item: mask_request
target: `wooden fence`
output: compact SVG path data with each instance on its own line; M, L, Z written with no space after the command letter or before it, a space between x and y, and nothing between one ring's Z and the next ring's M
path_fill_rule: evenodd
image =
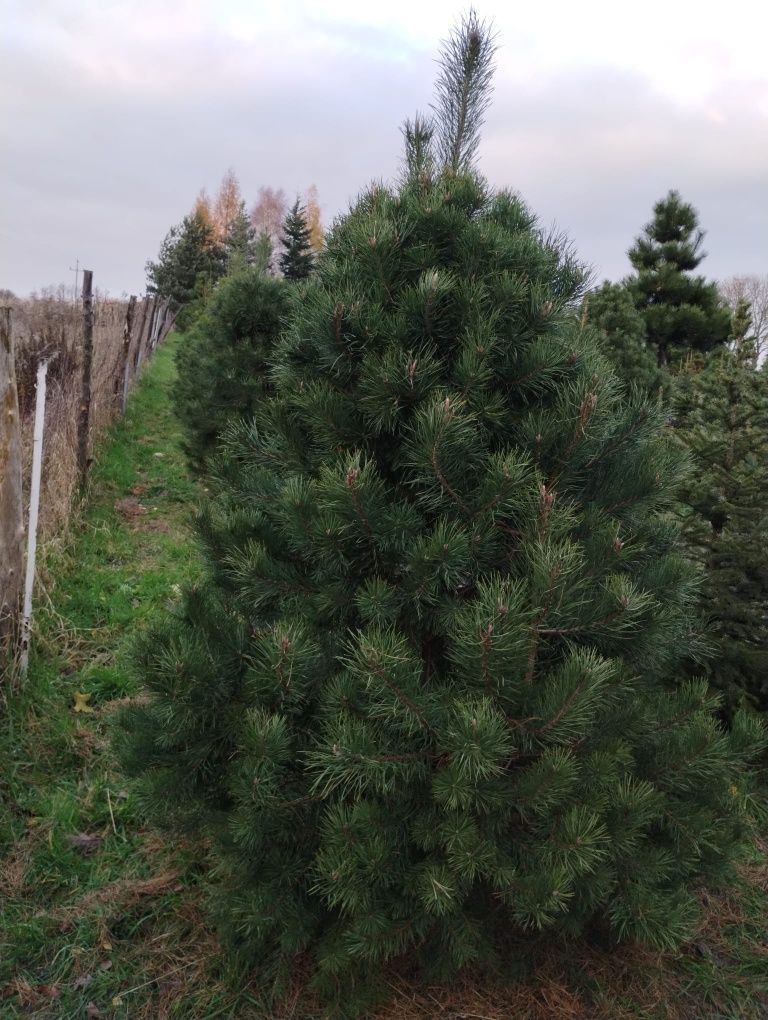
M175 315L168 301L152 295L120 302L99 297L93 290L93 273L85 271L81 301L73 303L62 297L31 298L0 309L0 674L25 662L28 645L31 589L35 574L34 552L38 534L45 542L65 533L75 499L85 483L98 437L126 408L129 391L145 363L173 325ZM27 587L22 607L25 550Z

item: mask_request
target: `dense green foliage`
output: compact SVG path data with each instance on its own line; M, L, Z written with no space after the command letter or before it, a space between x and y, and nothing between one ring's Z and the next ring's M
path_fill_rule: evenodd
M219 921L240 954L277 980L288 977L297 954L307 954L317 985L349 1014L365 1008L387 961L407 954L410 964L443 975L496 958L511 934L547 930L572 936L591 930L669 948L686 935L697 913L696 884L726 878L749 838L751 777L744 765L762 744L756 717L737 712L728 731L719 724L705 682L678 683L681 663L698 649L693 619L698 584L669 516L683 461L668 437L662 404L624 391L588 322L576 315L586 276L565 247L543 234L522 202L508 191L493 192L472 168L476 135L462 114L482 116L491 48L472 14L445 56L441 116L406 128L407 167L399 188L372 187L330 234L313 276L291 308L268 366L275 393L257 402L251 419L229 427L210 475L211 500L198 523L210 560L207 580L185 594L174 614L141 643L136 663L150 695L124 713L122 754L128 770L143 777L145 801L162 821L203 833L217 864Z
M695 912L694 880L723 876L745 833L746 759L755 747L754 725L739 715L728 734L719 729L703 686L661 687L691 643L690 608L695 589L672 529L655 515L671 501L678 462L659 432L658 412L641 403L620 404L616 382L569 311L580 285L579 271L542 242L528 213L511 194L490 194L475 177L447 175L393 192L374 189L336 229L274 361L280 397L262 404L254 423L231 435L218 480L219 496L203 521L214 573L143 646L139 666L153 698L129 712L127 765L147 777L148 798L163 817L201 829L218 845L222 921L245 952L288 966L294 953L309 949L327 988L339 980L351 1000L354 975L369 988L377 964L403 952L448 971L492 954L497 931L555 927L575 934L598 919L614 933L668 946L684 935Z
M127 412L99 448L83 514L65 542L44 545L40 569L57 582L37 607L37 625L29 674L0 713L0 897L0 1014L5 1019L73 1020L95 1014L133 1020L163 1018L261 1020L271 1017L319 1020L317 1001L300 993L301 969L283 1003L269 1003L270 989L259 969L231 974L200 918L213 877L189 840L158 837L114 761L109 741L114 706L141 693L125 664L134 634L161 614L175 585L187 583L199 570L198 548L186 525L196 487L187 476L169 396L176 349L185 339L177 333L166 341L147 364ZM447 988L420 988L416 981L396 980L395 1002L382 1011L388 1017L529 1016L521 1001L537 1005L552 997L592 1020L634 1020L655 1014L659 1001L669 1013L699 1020L759 1017L768 1005L768 976L765 971L768 906L764 858L754 853L741 882L726 898L708 897L704 930L679 954L638 955L635 971L626 969L630 955L592 946L582 953L567 943L519 946L508 988L479 976ZM146 515L125 514L124 502L140 485ZM80 833L99 846L86 856L72 842ZM88 694L93 712L73 712L76 693Z
M688 350L705 353L726 342L730 331L730 311L722 305L716 284L700 276L691 275L705 257L701 249L703 234L699 227L695 208L683 201L676 191L671 192L654 206L654 216L628 253L636 274L627 281L634 303L645 319L647 343L656 351L659 365L664 365L677 360Z
M246 268L227 277L218 285L205 310L192 327L177 355L178 378L174 390L175 409L185 428L185 450L195 468L201 469L214 446L217 437L234 418L253 415L262 397L272 389L265 367L280 328L281 319L287 308L288 291L284 282L268 277L260 268Z
M297 199L287 216L283 225L282 241L284 249L279 260L280 270L286 279L294 281L307 278L312 270L315 258L311 243L311 232L307 220L306 211Z
M148 261L146 265L149 291L171 299L177 308L181 308L194 300L225 272L226 258L224 249L216 240L212 225L199 211L184 217L182 223L171 228L161 246L157 261Z
M713 685L725 694L729 712L744 700L758 707L768 708L768 657L766 604L765 507L768 503L768 426L764 374L755 372L757 358L747 301L738 301L732 313L720 304L714 285L684 275L701 262L700 237L694 210L673 193L655 207L655 219L630 254L639 274L618 285L607 283L586 295L581 311L582 320L601 330L605 351L622 380L651 394L660 393L674 402L675 441L691 458L691 470L684 475L677 506L689 555L700 564L704 576L699 608L706 621L711 655L705 663L698 657L687 663L686 671L697 677L704 671Z
M258 235L246 210L245 203L241 201L235 216L227 226L224 238L224 246L227 262L227 272L232 273L249 266L264 272L268 269L272 253L272 246L267 234Z
M768 711L768 377L753 368L754 350L748 339L748 323L739 323L741 336L734 350L724 350L711 357L703 369L680 375L676 437L694 461L680 494L684 535L692 554L705 568L702 604L715 654L709 664L709 678L726 694L730 708L746 699L753 705Z
M668 372L659 366L655 351L647 344L644 318L636 308L631 293L624 285L607 282L586 295L582 305L581 315L590 326L597 329L603 340L603 349L620 379L630 386L634 386L649 395L662 394L668 396L671 388L671 378Z

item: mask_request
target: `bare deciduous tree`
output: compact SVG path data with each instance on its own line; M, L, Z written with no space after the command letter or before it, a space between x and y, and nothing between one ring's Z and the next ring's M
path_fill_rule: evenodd
M749 301L752 323L752 333L755 339L758 361L762 361L768 351L768 275L737 275L729 278L719 284L720 293L726 304L734 311L741 299Z
M232 168L229 168L223 178L213 206L212 213L214 226L218 240L223 241L237 218L242 201L242 196L239 181Z
M271 187L259 187L258 198L251 211L251 221L257 235L267 234L275 247L279 244L283 224L288 206L285 192L281 189L275 189Z
M192 210L192 216L198 218L208 226L213 228L214 224L214 217L210 199L205 188L202 188L194 202Z
M324 242L324 233L322 225L321 214L317 185L313 184L307 190L305 203L307 224L310 232L310 242L315 254L320 251Z

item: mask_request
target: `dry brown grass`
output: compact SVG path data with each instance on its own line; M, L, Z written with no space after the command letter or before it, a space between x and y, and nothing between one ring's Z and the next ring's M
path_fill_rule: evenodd
M49 359L39 534L41 541L48 541L66 531L78 485L77 430L82 378L83 319L81 305L60 292L11 301L12 323L24 450L23 472L26 503L31 464L36 372L41 359ZM89 449L120 413L122 401L122 353L127 302L98 297L94 300L94 324ZM140 349L142 363L146 360L152 322L152 298L146 298L136 304L129 365L132 372Z

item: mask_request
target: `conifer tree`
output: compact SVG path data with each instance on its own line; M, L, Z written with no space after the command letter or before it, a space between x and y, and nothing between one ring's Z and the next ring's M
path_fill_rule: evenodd
M271 363L276 395L260 404L252 421L230 429L211 482L214 500L200 519L212 569L205 584L189 592L176 614L144 641L138 664L151 695L125 717L127 766L144 776L145 797L165 819L207 834L221 881L217 912L236 949L277 980L287 975L297 952L311 959L317 984L349 1013L363 1010L387 961L402 956L441 975L493 959L511 932L557 931L574 935L597 923L618 936L670 947L687 932L696 912L695 882L725 877L747 833L750 777L743 765L760 743L757 722L739 714L728 732L719 728L704 684L674 685L677 663L692 643L691 606L697 587L673 526L659 514L672 500L681 460L664 435L658 404L620 398L620 386L573 309L583 296L584 273L563 248L551 243L514 193L491 191L473 167L476 123L455 116L457 106L482 114L492 49L485 27L470 14L442 58L457 93L405 129L408 164L399 188L372 187L331 231L312 280L298 294Z
M655 351L647 344L644 318L636 308L629 290L623 285L606 281L599 287L588 293L581 308L581 315L603 338L605 352L620 379L630 386L635 386L650 395L670 395L671 377L667 371L659 367Z
M688 350L705 354L726 342L730 328L730 313L721 303L716 282L709 283L703 276L691 275L706 255L700 250L704 234L699 227L697 213L675 190L654 206L654 216L628 253L636 274L627 281L637 307L645 319L647 343L656 351L659 366L678 361Z
M749 300L742 298L737 303L733 311L731 319L731 331L729 339L744 366L753 368L757 368L757 350L756 339L752 331L752 318Z
M265 272L274 275L274 248L272 240L269 234L265 229L257 233L254 250L256 266L265 266Z
M195 299L201 288L211 284L223 274L226 262L224 250L216 240L212 223L199 208L195 212L185 217L179 225L172 227L164 239L157 261L147 261L146 266L149 291L171 299L177 307L182 307Z
M184 449L196 470L203 469L220 433L236 418L252 416L259 403L271 390L266 365L287 307L287 292L284 282L266 276L261 268L247 267L225 278L217 288L203 313L194 325L177 354L178 375L174 393L176 411L185 428Z
M280 268L284 277L292 281L304 279L311 273L314 263L314 254L311 242L311 234L304 208L297 199L292 208L288 213L284 222L282 239L283 251L279 261Z
M267 272L270 254L265 251L264 244L260 244L244 203L241 201L237 211L228 226L224 239L224 247L227 259L227 271L231 273L248 266L254 266L262 272Z
M692 458L692 468L680 493L683 533L693 557L705 568L701 604L714 654L708 663L708 679L725 693L729 710L745 702L764 711L768 710L768 473L768 378L754 369L755 348L750 333L748 307L742 306L734 317L733 348L713 355L702 369L680 375L676 437Z

